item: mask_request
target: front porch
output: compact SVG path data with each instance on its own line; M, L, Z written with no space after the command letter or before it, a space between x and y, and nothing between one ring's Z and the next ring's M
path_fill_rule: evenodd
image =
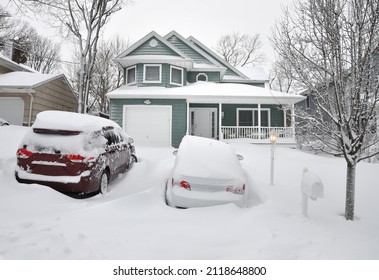
M296 144L295 135L295 130L293 126L289 127L265 127L243 126L221 126L220 129L221 132L219 136L219 140L227 142L242 142L246 143L269 144L270 142L270 135L274 133L277 135L277 144Z

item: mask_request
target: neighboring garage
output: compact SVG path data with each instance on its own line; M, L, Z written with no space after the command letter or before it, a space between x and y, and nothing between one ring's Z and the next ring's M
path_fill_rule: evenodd
M125 132L133 138L136 145L149 146L167 147L171 146L172 108L172 106L164 105L123 105L124 114L123 125Z
M8 121L10 124L15 125L23 125L24 107L24 102L22 98L18 97L0 97L0 117Z

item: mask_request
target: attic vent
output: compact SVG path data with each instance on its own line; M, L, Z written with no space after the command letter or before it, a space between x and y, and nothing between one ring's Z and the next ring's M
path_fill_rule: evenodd
M153 39L152 39L149 44L151 46L149 47L155 48L158 44L157 40Z

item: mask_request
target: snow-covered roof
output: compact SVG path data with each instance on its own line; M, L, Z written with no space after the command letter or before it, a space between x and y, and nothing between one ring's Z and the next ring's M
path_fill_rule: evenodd
M117 60L126 56L135 50L139 47L144 43L154 37L157 39L167 47L177 54L183 58L188 58L184 53L169 42L157 33L154 31L152 31L144 37L135 43L126 50L117 56L115 59L117 62Z
M140 63L168 63L168 62L174 65L182 67L189 69L193 67L193 62L192 60L188 58L184 58L180 56L168 55L132 55L134 56L130 56L114 59L123 67L127 67Z
M81 114L72 112L58 111L44 111L39 113L38 113L35 121L33 125L34 128L53 129L83 131L90 129L95 129L99 130L103 128L108 126L115 127L119 127L116 123L108 119L103 118L85 114Z
M249 78L249 79L257 81L257 80L262 81L268 81L269 79L267 74L263 68L264 67L258 66L246 66L242 67L237 67L237 69Z
M22 71L33 72L37 72L37 71L27 66L20 64L17 63L13 61L7 57L0 53L0 65L2 65L7 68L14 71Z
M17 72L12 72L0 75L0 86L3 87L35 87L41 84L57 78L60 76L63 76L63 74L46 74L26 72L22 72L16 71Z
M181 98L185 99L189 102L204 103L247 103L276 104L294 104L304 99L305 97L299 95L279 92L264 88L250 85L229 83L196 82L187 86L171 88L157 87L147 87L123 86L107 94L108 98L112 99L123 98L155 98L176 99Z

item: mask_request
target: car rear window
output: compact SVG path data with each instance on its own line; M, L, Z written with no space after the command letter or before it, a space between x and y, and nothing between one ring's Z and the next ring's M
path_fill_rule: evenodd
M105 147L106 139L98 132L87 133L75 131L55 130L50 130L33 129L28 132L23 139L20 146L25 147L29 150L36 152L47 153L58 153L65 154L74 153L80 154L83 156L94 156L105 152Z

